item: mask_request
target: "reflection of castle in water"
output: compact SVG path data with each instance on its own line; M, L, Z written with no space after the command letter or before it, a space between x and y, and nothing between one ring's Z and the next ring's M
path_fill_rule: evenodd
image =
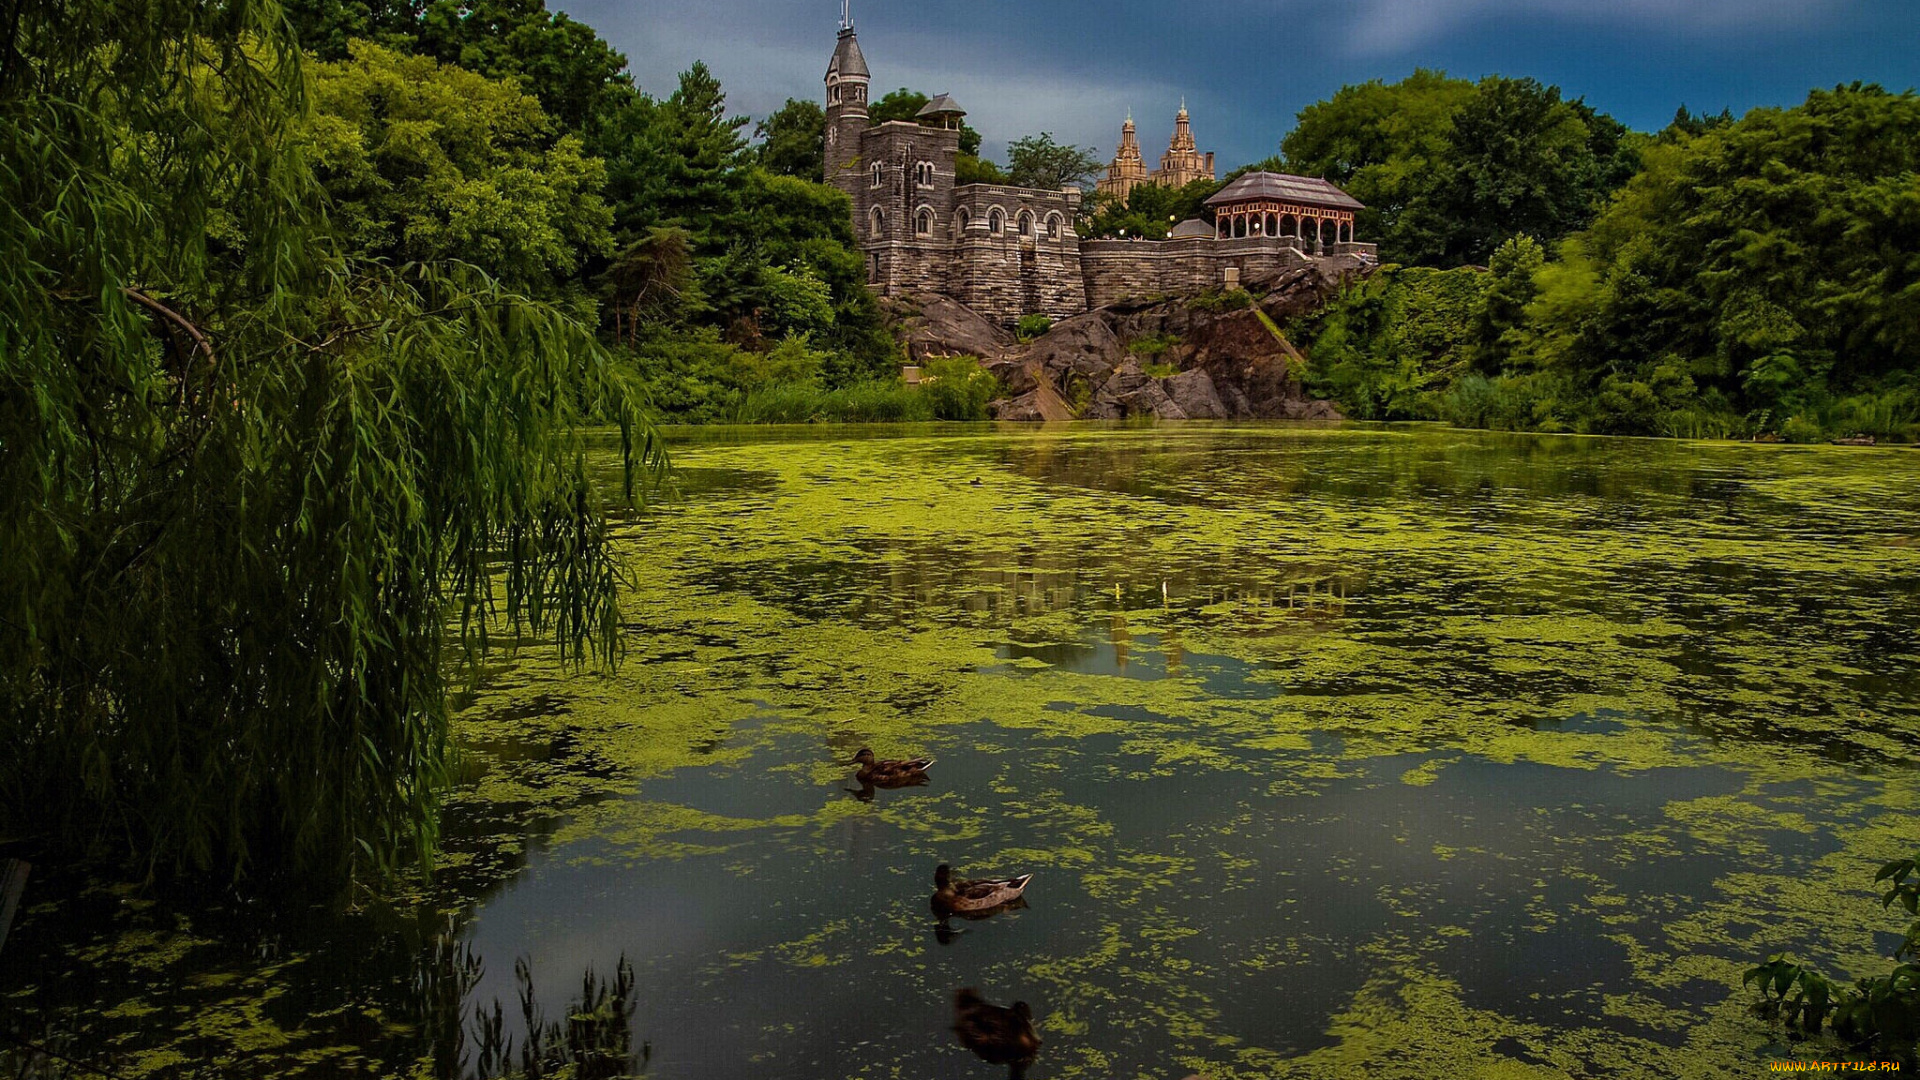
M1235 563L1216 575L1198 567L1151 579L1115 578L1115 568L1108 564L1054 568L1028 567L954 566L950 552L939 552L908 560L890 559L883 578L868 578L840 614L856 621L876 620L894 624L929 618L943 622L943 616L970 624L1005 625L1018 618L1079 611L1091 618L1106 612L1117 644L1126 633L1128 614L1157 609L1164 614L1154 631L1164 635L1181 624L1256 634L1269 634L1310 627L1343 617L1351 591L1364 584L1364 575L1325 564L1265 565L1251 572ZM1125 665L1124 644L1116 662Z

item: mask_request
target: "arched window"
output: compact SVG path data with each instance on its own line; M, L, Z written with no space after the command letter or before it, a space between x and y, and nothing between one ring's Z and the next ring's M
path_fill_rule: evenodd
M922 207L919 211L916 218L916 234L920 236L931 236L933 229L934 216L931 209Z
M916 186L931 187L935 182L935 172L933 162L923 161L916 164L915 171Z
M1004 217L1002 211L996 207L990 211L988 221L990 234L998 235L1002 233L1004 225Z
M870 213L871 234L875 239L885 237L885 219L883 211L876 206Z
M971 221L971 213L969 209L961 206L954 219L954 230L956 237L963 236Z
M1024 237L1032 235L1033 219L1031 212L1022 210L1018 216L1017 223L1017 230L1019 235Z
M1046 220L1046 230L1047 238L1051 240L1058 240L1061 235L1063 220L1059 213L1049 214Z
M871 167L871 186L878 187L882 185L883 181L883 168L881 163L875 162Z

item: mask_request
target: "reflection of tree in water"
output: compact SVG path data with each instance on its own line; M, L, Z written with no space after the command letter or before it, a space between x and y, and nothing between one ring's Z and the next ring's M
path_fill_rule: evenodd
M603 979L590 967L583 973L580 993L559 1012L559 1019L549 1019L537 998L529 965L524 958L514 963L520 1023L518 1033L508 1030L506 1006L497 998L489 1006L466 1002L485 969L468 944L458 944L443 936L423 960L416 978L414 1000L420 1009L422 1025L431 1042L435 1076L447 1080L535 1080L542 1077L566 1077L570 1080L611 1080L643 1073L651 1054L650 1042L635 1048L631 1021L635 1007L633 969L623 955L617 962L612 979Z

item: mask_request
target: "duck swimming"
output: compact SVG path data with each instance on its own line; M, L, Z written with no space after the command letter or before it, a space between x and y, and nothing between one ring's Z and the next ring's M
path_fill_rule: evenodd
M925 782L928 769L933 762L932 758L905 760L877 760L871 748L861 748L850 762L860 766L855 777L862 786L897 787Z
M935 870L936 891L931 900L935 912L943 914L981 912L1007 905L1020 898L1032 879L1032 873L1005 879L960 880L952 878L949 865L942 863Z
M965 987L956 992L954 1030L961 1044L986 1061L1014 1066L1015 1076L1036 1057L1041 1041L1033 1027L1031 1010L1026 1002L1018 1001L1010 1008L996 1006L986 1002L974 987Z

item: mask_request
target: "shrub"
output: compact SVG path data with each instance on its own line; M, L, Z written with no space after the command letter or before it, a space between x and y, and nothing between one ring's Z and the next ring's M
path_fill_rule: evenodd
M1148 334L1135 339L1128 343L1126 347L1128 352L1135 355L1150 357L1162 355L1171 348L1181 344L1182 339L1178 335L1166 334Z
M1222 312L1245 309L1253 305L1254 299L1246 290L1239 288L1222 290L1208 290L1190 299L1187 303L1189 310L1205 312Z
M940 420L961 421L983 420L988 418L988 404L998 388L997 380L989 373L981 369L975 358L963 356L929 360L925 367L926 376L921 383L920 392L925 398L933 417Z
M1046 333L1052 326L1051 318L1043 314L1036 314L1023 315L1016 324L1016 335L1019 341L1027 341Z

